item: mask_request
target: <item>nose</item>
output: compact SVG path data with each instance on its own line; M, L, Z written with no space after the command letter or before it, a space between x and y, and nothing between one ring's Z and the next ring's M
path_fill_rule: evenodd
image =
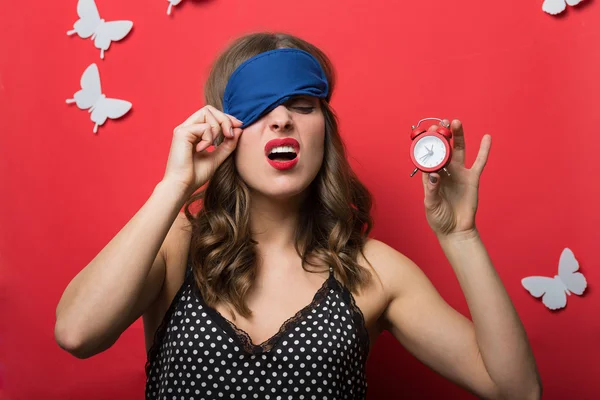
M278 132L286 132L292 129L293 123L289 110L283 105L279 105L268 114L268 122L269 126L273 131Z

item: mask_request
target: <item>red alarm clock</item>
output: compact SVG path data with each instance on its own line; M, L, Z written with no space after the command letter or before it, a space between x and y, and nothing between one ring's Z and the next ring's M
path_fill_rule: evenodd
M445 126L442 119L436 118L426 118L419 121L416 126L412 126L411 140L413 141L410 150L410 156L413 162L416 167L410 176L412 177L419 170L428 173L439 171L443 169L450 176L448 171L445 167L450 163L452 154L452 147L450 141L452 134L449 125ZM436 131L427 131L427 128L418 126L425 120L435 120L440 121L440 125Z

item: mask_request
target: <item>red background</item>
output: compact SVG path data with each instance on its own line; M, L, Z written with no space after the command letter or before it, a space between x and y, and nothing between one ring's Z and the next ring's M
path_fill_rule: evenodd
M494 143L482 181L478 226L496 267L528 331L543 380L546 399L598 398L600 306L594 283L599 280L597 249L599 179L597 170L600 145L598 122L600 11L598 0L568 9L562 16L552 17L541 10L542 1L473 2L436 0L407 2L306 0L301 2L212 0L204 1L185 0L166 16L167 1L96 0L104 20L133 19L134 29L124 41L112 44L103 61L91 41L65 35L77 19L76 1L7 1L0 14L0 174L2 206L0 210L0 368L3 397L11 399L143 399L145 353L141 320L134 324L111 349L88 360L78 360L58 348L53 337L56 303L69 280L92 259L145 202L164 172L173 128L203 105L202 90L212 60L233 38L252 31L281 30L299 35L326 50L338 70L339 84L332 103L339 114L352 165L375 196L375 237L403 252L422 267L447 301L467 316L469 312L453 272L426 223L422 206L423 192L419 176L408 178L412 168L408 154L410 126L425 116L463 120L467 141L467 163L473 163L483 133L491 133ZM378 340L368 365L370 398L472 398L419 363L387 333ZM552 313L523 289L519 280L528 275L555 276L562 248L572 248L590 285L584 296L570 296L565 310ZM123 120L110 120L94 135L88 113L64 102L78 90L81 74L91 62L98 63L104 94L133 102L133 109Z

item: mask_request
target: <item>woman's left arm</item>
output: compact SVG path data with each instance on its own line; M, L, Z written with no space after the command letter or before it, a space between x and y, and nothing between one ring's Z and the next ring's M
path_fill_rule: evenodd
M457 277L469 308L474 327L475 335L481 359L501 398L512 399L541 399L541 382L527 336L519 317L498 275L478 234L475 230L469 234L440 238L440 244Z
M454 137L454 154L448 169L450 176L435 173L423 174L426 217L458 279L470 310L472 323L445 303L419 268L409 260L391 249L379 253L380 264L404 266L400 269L394 268L388 284L391 301L384 316L389 330L415 355L434 369L483 397L506 399L540 399L542 390L539 375L526 333L515 309L489 257L475 224L480 176L486 164L491 144L491 137L485 134L476 160L470 170L464 167L465 141L461 122L443 120L442 125L450 126ZM435 125L428 129L438 129Z

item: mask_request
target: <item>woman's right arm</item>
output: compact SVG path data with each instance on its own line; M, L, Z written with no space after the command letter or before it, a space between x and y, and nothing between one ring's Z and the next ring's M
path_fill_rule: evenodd
M149 199L135 215L83 270L79 272L67 286L58 304L56 311L55 337L60 347L79 358L86 358L108 349L116 341L123 331L139 318L160 292L165 275L165 251L168 242L166 238L177 216L189 194L185 187L173 182L162 181L155 188Z
M55 338L60 347L79 358L86 358L106 350L118 339L122 332L140 317L159 295L165 279L167 266L165 256L168 252L170 237L177 238L177 234L169 235L169 231L179 229L181 224L174 224L181 209L190 195L209 180L217 168L235 149L242 131L239 127L243 122L208 105L195 113L175 129L168 159L165 175L148 200L134 216L85 268L79 272L67 286L56 308ZM223 135L225 139L211 152L204 152L219 136Z

